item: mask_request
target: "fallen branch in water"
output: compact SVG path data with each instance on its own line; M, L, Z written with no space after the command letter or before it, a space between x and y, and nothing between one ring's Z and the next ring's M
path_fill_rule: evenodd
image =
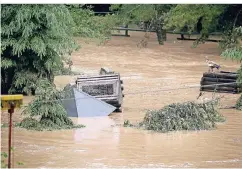
M142 122L135 124L131 124L128 119L124 123L124 127L132 127L141 128L147 130L151 130L159 132L165 132L181 130L207 130L212 129L216 127L216 122L224 122L225 118L217 112L218 99L216 99L201 103L190 102L171 104L166 106L159 110L149 110L146 114Z

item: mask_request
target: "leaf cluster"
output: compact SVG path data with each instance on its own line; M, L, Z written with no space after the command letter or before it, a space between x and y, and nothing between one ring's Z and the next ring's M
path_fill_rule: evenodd
M200 104L192 102L178 103L174 103L164 107L159 110L151 110L147 112L142 122L135 126L141 128L148 130L152 130L158 132L165 132L183 130L207 130L212 129L216 127L216 122L221 122L225 121L224 117L217 112L216 106L218 102L216 101L209 101L211 102L201 103ZM125 126L134 126L129 121L125 121Z
M36 90L36 94L37 94L34 100L24 109L23 114L27 116L18 126L21 127L28 129L41 130L65 129L67 129L83 127L82 125L75 126L70 118L68 118L67 113L62 104L61 98L62 99L67 97L63 91L58 91L47 79L43 80L40 80L40 84L38 84L38 88Z
M73 38L73 30L72 28L74 24L73 20L68 10L65 5L36 5L2 5L1 16L1 41L2 39L1 48L1 64L2 86L4 86L3 92L8 93L33 93L37 86L39 79L46 78L53 82L53 72L63 67L63 58L78 48L78 47Z

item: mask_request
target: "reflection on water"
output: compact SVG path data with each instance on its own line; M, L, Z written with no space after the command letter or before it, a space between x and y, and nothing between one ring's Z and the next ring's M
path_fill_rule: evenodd
M81 124L87 126L84 128L76 129L74 132L74 138L75 142L78 142L84 140L91 140L98 139L101 135L102 132L110 132L111 136L109 139L113 140L113 141L118 143L119 139L119 128L114 126L116 126L116 125L115 121L108 116L106 117L99 117L81 118L73 119L74 122L75 120L77 124ZM113 126L111 129L109 128L112 126Z

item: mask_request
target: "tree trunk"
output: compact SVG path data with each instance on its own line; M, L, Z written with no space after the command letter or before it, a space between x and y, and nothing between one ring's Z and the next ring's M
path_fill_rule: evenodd
M163 43L161 31L157 30L156 31L158 42L161 46L162 45L165 43Z
M13 68L9 68L7 69L1 69L1 94L8 94L9 89L11 88L13 82L14 70Z
M162 24L161 23L157 23L156 28L156 32L158 41L160 45L164 45L164 41L166 41L166 31L162 29Z
M166 30L163 30L162 28L162 33L163 41L166 41L167 39Z
M1 69L1 94L7 94L8 88L7 90L6 78L5 74L4 69Z
M128 30L125 30L125 36L129 37L127 36L130 36L128 34ZM128 24L127 25L126 23L125 28L128 28Z
M54 73L51 71L47 73L47 78L52 85L56 87L54 83Z

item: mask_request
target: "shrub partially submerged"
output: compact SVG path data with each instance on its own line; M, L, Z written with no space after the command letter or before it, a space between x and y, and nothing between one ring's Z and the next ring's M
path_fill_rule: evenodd
M23 112L23 114L27 115L29 117L26 118L20 123L17 125L20 127L33 130L49 130L79 128L84 126L81 125L74 125L74 124L70 118L68 118L67 113L62 104L61 98L62 100L66 95L63 91L59 91L51 84L46 80L41 80L40 88L38 90L39 95L35 97L35 98L26 108ZM40 120L35 120L38 119Z
M54 130L67 129L79 128L86 127L83 125L75 125L72 123L63 124L59 124L59 125L53 122L52 120L48 119L40 120L40 121L33 118L27 117L18 124L15 126L20 127L30 130L34 130L41 131L45 130L50 131Z
M237 110L242 110L242 94L239 99L237 101L235 107Z
M219 114L215 106L217 105L217 101L211 101L206 103L200 103L200 104L193 102L180 103L168 105L163 108L159 110L148 111L145 116L142 122L135 126L141 128L148 130L151 130L161 132L165 132L181 130L206 130L214 128L217 122L222 122L226 120ZM127 120L124 126L133 126Z

